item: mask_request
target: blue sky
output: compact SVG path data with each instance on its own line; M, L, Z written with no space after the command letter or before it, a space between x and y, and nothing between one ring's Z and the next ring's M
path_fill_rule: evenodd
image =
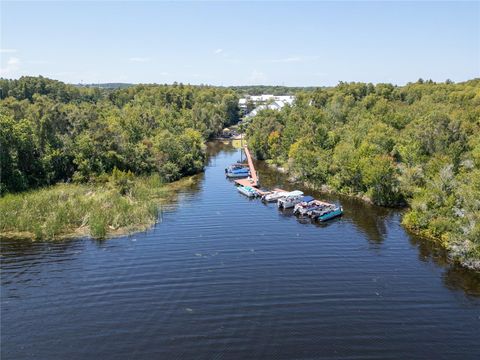
M17 78L23 75L41 75L71 83L116 82L171 83L175 81L196 84L232 85L263 84L298 86L333 85L340 81L391 82L401 84L421 78L443 81L448 78L461 81L480 76L480 2L255 2L166 2L162 1L136 2L88 1L50 2L11 2L2 0L1 5L1 77Z

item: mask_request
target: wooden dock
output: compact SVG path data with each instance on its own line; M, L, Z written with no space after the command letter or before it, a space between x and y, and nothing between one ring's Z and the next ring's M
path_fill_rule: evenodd
M246 166L248 166L250 171L250 177L245 179L239 179L235 180L235 183L242 186L249 186L254 188L257 192L259 196L262 196L271 193L272 191L267 191L259 189L259 182L258 175L255 169L252 157L249 151L247 146L245 145L243 150L244 150L246 156L247 162ZM273 191L283 192L286 190L275 188Z
M235 180L236 183L243 186L248 186L255 187L255 188L259 186L259 182L257 173L254 166L252 157L249 151L247 146L245 144L243 151L244 151L246 156L247 162L250 172L250 177L246 179L241 179Z
M264 191L260 189L254 188L256 189L258 194L260 195L258 196L263 196L269 194L273 192L287 192L284 190L279 188L275 188L271 191L265 190L267 191Z

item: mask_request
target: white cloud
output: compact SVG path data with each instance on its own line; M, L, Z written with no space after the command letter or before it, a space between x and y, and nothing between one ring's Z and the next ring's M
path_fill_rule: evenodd
M261 83L266 81L267 77L263 72L255 70L253 70L251 74L248 78L249 81L253 83Z
M16 53L17 51L17 49L10 49L2 48L1 50L0 48L0 53Z
M151 60L151 58L149 57L132 57L128 59L130 62L143 63L150 62Z
M223 49L219 48L214 51L215 54L219 54L223 52Z
M0 75L3 76L13 76L19 72L20 66L20 59L16 57L11 57L7 60L6 65L6 67L0 69Z

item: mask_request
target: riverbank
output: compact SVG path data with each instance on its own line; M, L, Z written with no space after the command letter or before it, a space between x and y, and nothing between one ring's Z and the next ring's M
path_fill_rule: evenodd
M449 234L438 236L432 235L430 231L425 229L420 229L410 224L408 217L410 213L408 211L402 218L402 226L410 232L418 236L440 245L448 254L450 259L464 267L473 270L480 271L480 250L473 240Z
M114 237L148 229L157 221L159 210L162 205L173 200L179 190L192 184L195 177L188 177L172 183L166 184L162 183L159 176L153 175L146 177L135 177L128 179L128 188L124 183L112 181L101 184L58 184L50 187L17 194L8 194L0 199L0 237L24 239L29 240L58 240L66 238L89 236L96 238Z
M365 195L366 194L361 195L349 193L345 193L339 192L329 186L325 184L319 186L314 183L306 181L301 180L296 174L294 174L289 170L287 165L283 166L280 166L269 160L266 160L265 163L271 168L287 177L289 182L294 183L301 184L303 187L323 193L333 194L345 196L355 199L358 199L369 204L374 204L371 198Z
M412 212L409 204L406 203L395 207L391 206L388 208L394 208L403 209L402 222L402 226L409 232L441 246L449 255L450 259L465 268L476 270L480 270L480 256L478 246L470 239L466 237L464 238L450 234L444 234L441 236L435 236L432 232L427 229L422 229L415 226L409 217ZM304 188L323 193L342 195L353 199L357 199L369 204L374 205L374 201L365 194L355 194L339 192L325 184L320 186L308 181L303 181L290 170L287 165L281 166L270 160L264 162L272 169L282 174L287 178L289 182L299 184Z

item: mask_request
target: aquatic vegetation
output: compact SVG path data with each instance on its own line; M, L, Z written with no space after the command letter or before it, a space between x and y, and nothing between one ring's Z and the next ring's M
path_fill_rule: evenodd
M5 236L54 239L64 236L86 235L101 238L114 234L146 229L157 219L158 201L166 197L172 186L164 184L201 172L205 163L205 141L219 133L224 126L238 120L238 102L235 94L231 89L178 84L170 85L141 85L118 89L83 88L40 77L22 77L17 80L0 79L0 233Z
M101 184L59 184L49 187L16 194L8 194L0 199L0 236L52 240L68 237L79 236L91 236L95 238L103 238L147 229L156 222L161 204L172 200L178 190L190 183L191 179L187 178L171 184L163 184L158 174L146 177L129 177L129 188L127 192L122 183L118 184L118 178L126 176L117 172L116 176L112 176L108 182Z

